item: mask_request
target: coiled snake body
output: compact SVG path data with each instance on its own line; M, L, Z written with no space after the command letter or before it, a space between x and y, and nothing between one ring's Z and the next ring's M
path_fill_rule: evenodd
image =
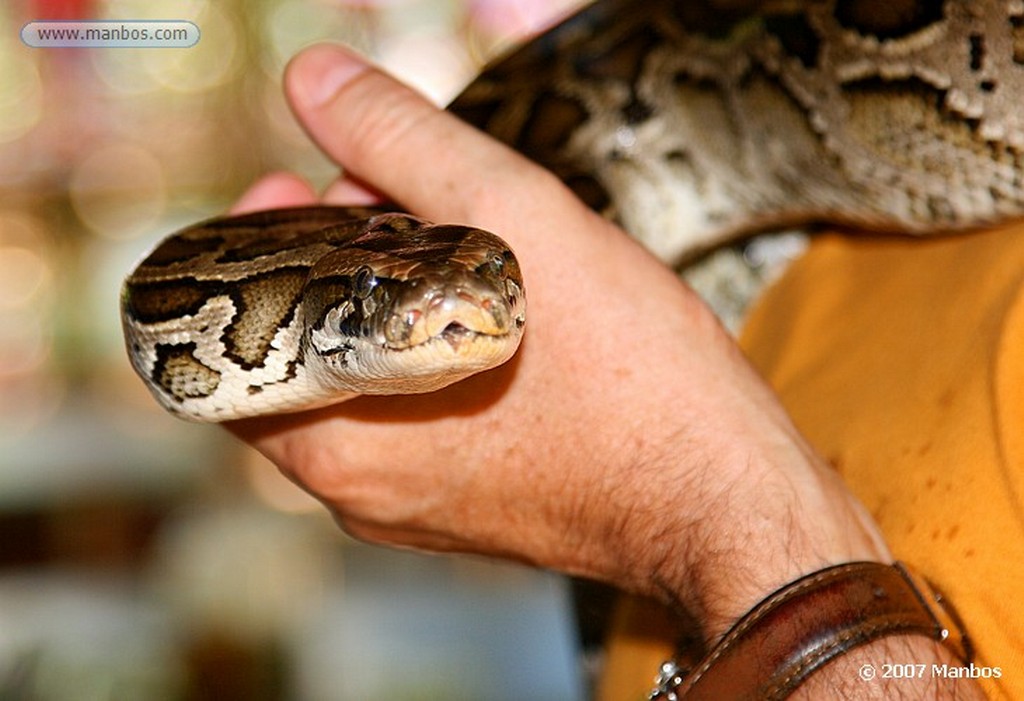
M547 166L591 206L613 217L666 262L676 264L741 234L787 224L826 221L918 235L963 230L1024 212L1024 109L1024 0L606 0L588 8L487 69L448 109ZM523 289L515 258L500 239L467 227L431 226L405 214L320 207L225 218L198 225L166 239L128 276L122 296L122 316L131 362L164 407L184 417L212 421L319 406L358 394L429 391L506 360L516 350L524 322Z

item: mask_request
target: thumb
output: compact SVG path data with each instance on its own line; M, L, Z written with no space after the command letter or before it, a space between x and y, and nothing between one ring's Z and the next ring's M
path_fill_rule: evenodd
M384 74L350 51L336 45L318 45L299 54L289 65L285 77L285 92L298 119L318 146L350 175L376 189L416 213L439 221L458 221L486 225L480 218L496 205L494 193L502 193L502 199L528 188L550 188L553 177L510 149L434 106L417 92ZM530 196L512 196L515 200L530 201Z

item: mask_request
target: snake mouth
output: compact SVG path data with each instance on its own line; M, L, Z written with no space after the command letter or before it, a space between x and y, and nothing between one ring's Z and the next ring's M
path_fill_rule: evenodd
M459 356L464 352L473 352L473 345L488 340L499 340L516 331L518 318L522 318L521 299L509 298L492 289L469 289L467 285L454 288L444 289L393 310L383 327L383 346L390 351L407 351L417 347L438 346Z
M510 343L515 346L513 338L519 334L522 323L518 321L498 326L491 324L481 327L462 321L454 320L445 324L440 329L421 337L414 343L397 344L385 343L384 348L388 352L404 355L410 353L428 352L439 359L448 358L448 362L472 362L475 356L487 357L493 354L497 347Z
M416 318L415 333L403 334L396 343L365 340L347 343L341 353L323 358L334 364L336 376L343 377L346 389L362 394L421 393L440 389L477 372L495 367L506 361L516 352L521 340L525 322L524 307L521 298L511 310L505 303L496 315L503 323L496 323L494 314L474 304L475 313L446 315L445 319L434 319L432 323L421 317ZM407 311L400 314L403 319L410 315Z
M458 322L453 321L446 326L441 332L438 337L447 343L456 353L467 340L471 340L477 333Z

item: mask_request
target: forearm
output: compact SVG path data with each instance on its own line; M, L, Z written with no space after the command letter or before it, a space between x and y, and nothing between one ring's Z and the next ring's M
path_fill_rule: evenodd
M768 595L803 577L833 565L861 561L891 563L893 559L872 520L839 480L835 472L811 451L782 417L775 436L768 427L744 440L739 436L729 437L735 458L716 464L711 484L700 485L705 491L701 499L689 499L690 518L680 518L680 545L673 553L670 546L656 547L657 539L648 540L661 596L700 622L706 646L713 648L729 628ZM966 699L985 698L976 682L958 674L965 664L946 647L922 635L898 634L847 649L809 676L791 697L797 699L838 698L863 699ZM731 453L720 445L713 453L724 457Z
M747 380L746 392L728 395L714 387L703 387L702 405L724 404L696 417L688 417L685 398L659 412L653 408L647 420L649 441L661 447L637 456L628 476L621 476L620 503L604 508L628 513L621 535L624 541L616 552L640 553L641 562L632 564L631 571L640 573L629 589L651 582L652 589L643 593L670 599L668 603L685 608L705 625L705 638L712 641L767 594L807 573L832 565L855 561L891 562L893 558L871 518L834 472L804 441L763 383L741 364L733 372Z

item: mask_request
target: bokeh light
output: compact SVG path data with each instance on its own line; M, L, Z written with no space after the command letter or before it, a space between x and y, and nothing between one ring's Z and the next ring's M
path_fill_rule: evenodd
M162 165L148 149L134 144L115 142L97 148L73 169L70 181L70 196L76 212L83 223L96 234L107 238L118 239L134 237L153 226L163 212L167 195Z
M227 439L227 432L178 422L160 409L129 366L120 329L120 281L136 260L164 234L224 210L258 177L272 170L295 170L319 187L337 177L337 167L316 150L296 122L281 92L286 62L305 45L328 40L353 46L442 104L467 83L496 46L547 21L567 0L538 1L498 0L102 0L23 0L0 4L0 228L0 576L0 698L189 698L190 685L280 667L293 658L318 672L295 688L327 684L333 694L322 699L385 698L385 693L342 696L333 659L310 666L310 633L323 605L349 596L340 564L353 547L334 530L320 505L285 480L265 459ZM189 49L36 49L21 43L17 34L28 21L59 18L192 21L201 29L200 41ZM390 652L371 627L354 632L362 650ZM446 699L444 671L433 661L423 673ZM448 621L465 614L466 595L454 596ZM335 630L321 629L322 649L336 653ZM446 593L443 564L430 591ZM213 639L213 662L203 657ZM407 598L389 595L387 607ZM380 594L371 583L366 600Z
M201 40L192 48L181 51L169 49L150 50L141 55L146 68L163 87L170 91L187 93L208 90L225 84L235 77L243 66L240 42L238 17L233 17L217 3L209 2L187 17L201 27Z
M25 247L0 245L0 310L6 311L23 307L37 297L48 281L51 272L45 261L38 252Z
M23 136L40 121L42 114L42 87L38 69L28 57L10 48L3 48L11 42L2 42L0 46L0 77L3 83L0 87L0 144L13 141Z

